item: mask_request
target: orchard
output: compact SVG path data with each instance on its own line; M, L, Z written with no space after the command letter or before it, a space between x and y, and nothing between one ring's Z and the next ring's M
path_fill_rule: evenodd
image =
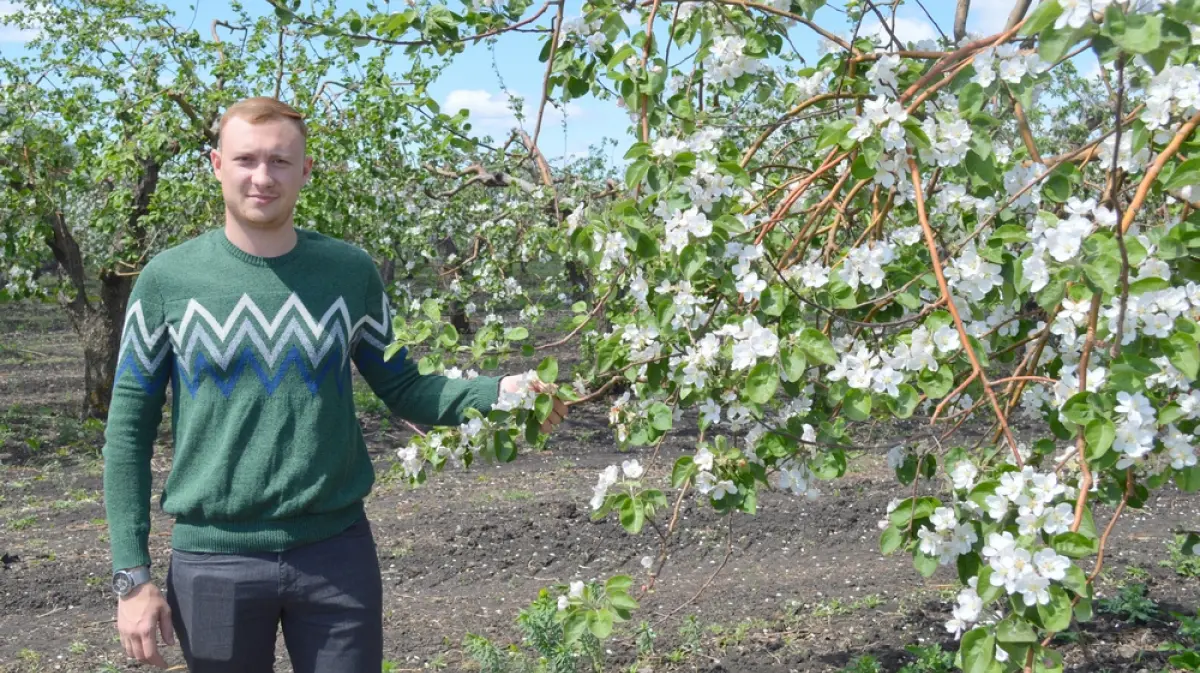
M547 586L538 600L569 652L597 652L654 592L681 530L680 507L693 500L737 525L753 516L766 491L814 502L841 483L857 454L882 455L895 476L895 498L878 514L878 551L911 558L911 572L957 583L939 621L958 647L953 664L970 673L1064 670L1054 637L1094 618L1094 584L1113 554L1113 530L1163 490L1200 491L1196 433L1200 422L1200 190L1200 3L1192 0L1025 0L988 35L967 34L970 0L958 0L954 27L935 41L905 43L888 27L897 3L845 0L830 23L823 0L677 0L415 3L350 12L331 3L278 0L204 30L176 28L154 5L128 0L99 9L66 2L33 2L9 20L43 23L32 57L0 60L0 210L6 299L60 302L86 346L88 382L82 414L103 417L130 280L148 255L217 221L220 202L203 163L221 107L249 93L274 93L306 111L318 169L300 202L297 223L353 240L379 258L392 285L397 340L389 351L417 353L422 372L464 377L533 359L526 377L559 384L555 394L576 408L601 407L609 425L606 441L637 455L600 471L586 499L590 517L660 543L638 574ZM506 39L532 31L541 41L542 96L511 136L479 140L466 113L441 108L426 89L464 49L502 49ZM548 443L538 428L553 407L550 394L512 394L459 428L416 429L392 452L402 477L429 490L449 470L516 460ZM586 97L608 102L628 118L628 149L616 167L597 154L565 163L550 162L538 147L549 132L546 111ZM657 448L685 428L697 436L687 454L663 466ZM1200 534L1195 521L1180 530L1182 554L1200 556ZM1200 670L1194 651L1169 660L1181 670ZM64 272L36 280L34 270L52 259ZM820 44L816 59L799 55L798 40ZM542 281L517 279L526 266L544 270ZM504 322L495 313L516 303L520 315ZM569 367L551 354L576 352ZM1085 77L1083 59L1101 66Z

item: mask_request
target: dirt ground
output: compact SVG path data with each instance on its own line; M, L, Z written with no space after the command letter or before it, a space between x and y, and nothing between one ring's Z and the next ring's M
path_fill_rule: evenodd
M954 644L943 628L957 586L949 568L923 580L905 556L881 557L876 523L900 487L875 455L858 457L846 478L824 486L825 496L813 502L778 493L764 494L756 517L737 516L730 530L722 517L690 500L682 512L681 531L655 591L644 598L631 623L617 625L604 671L839 671L870 655L889 673L912 661L906 644ZM368 504L384 573L386 654L391 671L478 669L462 651L467 633L484 635L501 647L521 642L514 618L545 586L577 579L604 578L622 571L644 580L639 560L658 551L657 536L649 526L637 537L626 534L614 519L591 522L588 498L600 469L631 457L650 462L650 451L619 452L610 436L603 405L575 409L544 453L524 453L512 464L446 471L415 490L389 476L408 432L360 392L362 418L380 481ZM116 637L102 496L101 425L75 419L83 367L78 342L54 309L25 304L0 306L0 672L152 670L125 659ZM1102 597L1147 587L1153 613L1145 624L1106 611L1058 641L1069 671L1168 671L1163 645L1180 641L1178 614L1196 616L1200 582L1165 564L1172 529L1200 521L1200 498L1167 488L1119 521L1099 588ZM692 450L695 437L684 434L665 443L650 468L650 478L663 478L677 456ZM150 545L161 577L169 556L170 521L155 511ZM654 623L654 646L638 658L634 630L641 619ZM164 445L154 460L155 493L169 470L169 446ZM688 602L722 562L731 547L730 561L697 600ZM276 670L291 670L280 638ZM168 649L168 661L184 671L178 649Z

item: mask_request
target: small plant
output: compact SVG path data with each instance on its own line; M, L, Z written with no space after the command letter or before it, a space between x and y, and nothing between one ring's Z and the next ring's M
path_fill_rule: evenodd
M1147 597L1147 586L1142 583L1131 583L1121 587L1116 596L1109 598L1103 598L1098 601L1098 607L1101 612L1111 614L1129 623L1147 623L1155 619L1158 613L1158 606L1153 600Z
M473 634L468 634L464 640L464 648L468 656L478 664L481 673L505 673L508 669L508 658L487 638ZM385 662L384 673L390 673Z
M71 643L69 647L69 652L74 655L79 655L84 653L87 651L88 647L86 643L77 641Z
M657 633L653 629L648 621L643 620L639 624L637 630L636 643L638 654L644 656L654 654L654 643L657 637Z
M1192 536L1181 534L1176 534L1173 541L1168 543L1169 559L1160 561L1160 565L1174 570L1179 576L1190 578L1200 577L1200 556L1187 553L1189 542L1196 544L1192 540Z
M842 669L842 673L883 673L883 669L876 658L870 655L861 655L853 661L846 668Z
M683 641L679 648L686 653L697 653L701 651L702 647L702 629L695 615L689 615L687 619L681 627L679 631Z
M907 664L900 669L897 673L951 673L954 669L954 657L952 653L945 652L939 644L922 645L910 644L904 648L915 657L917 661Z
M28 529L36 523L36 516L29 516L14 520L9 523L10 529L18 531Z

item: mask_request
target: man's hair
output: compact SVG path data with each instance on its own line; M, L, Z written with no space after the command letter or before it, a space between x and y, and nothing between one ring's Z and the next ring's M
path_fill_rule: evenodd
M289 105L271 97L251 97L237 102L228 108L221 118L217 130L219 147L221 133L229 120L236 117L241 118L252 124L256 124L276 120L292 120L300 131L303 138L307 139L307 129L303 117L299 112Z

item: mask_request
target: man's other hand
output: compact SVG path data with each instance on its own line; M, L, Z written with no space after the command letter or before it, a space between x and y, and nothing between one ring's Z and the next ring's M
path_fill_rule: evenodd
M160 630L164 644L173 646L175 642L170 609L160 590L152 583L146 583L137 587L126 596L119 599L118 606L117 624L121 642L126 654L140 662L150 664L159 668L167 668L167 663L158 649L157 637Z

